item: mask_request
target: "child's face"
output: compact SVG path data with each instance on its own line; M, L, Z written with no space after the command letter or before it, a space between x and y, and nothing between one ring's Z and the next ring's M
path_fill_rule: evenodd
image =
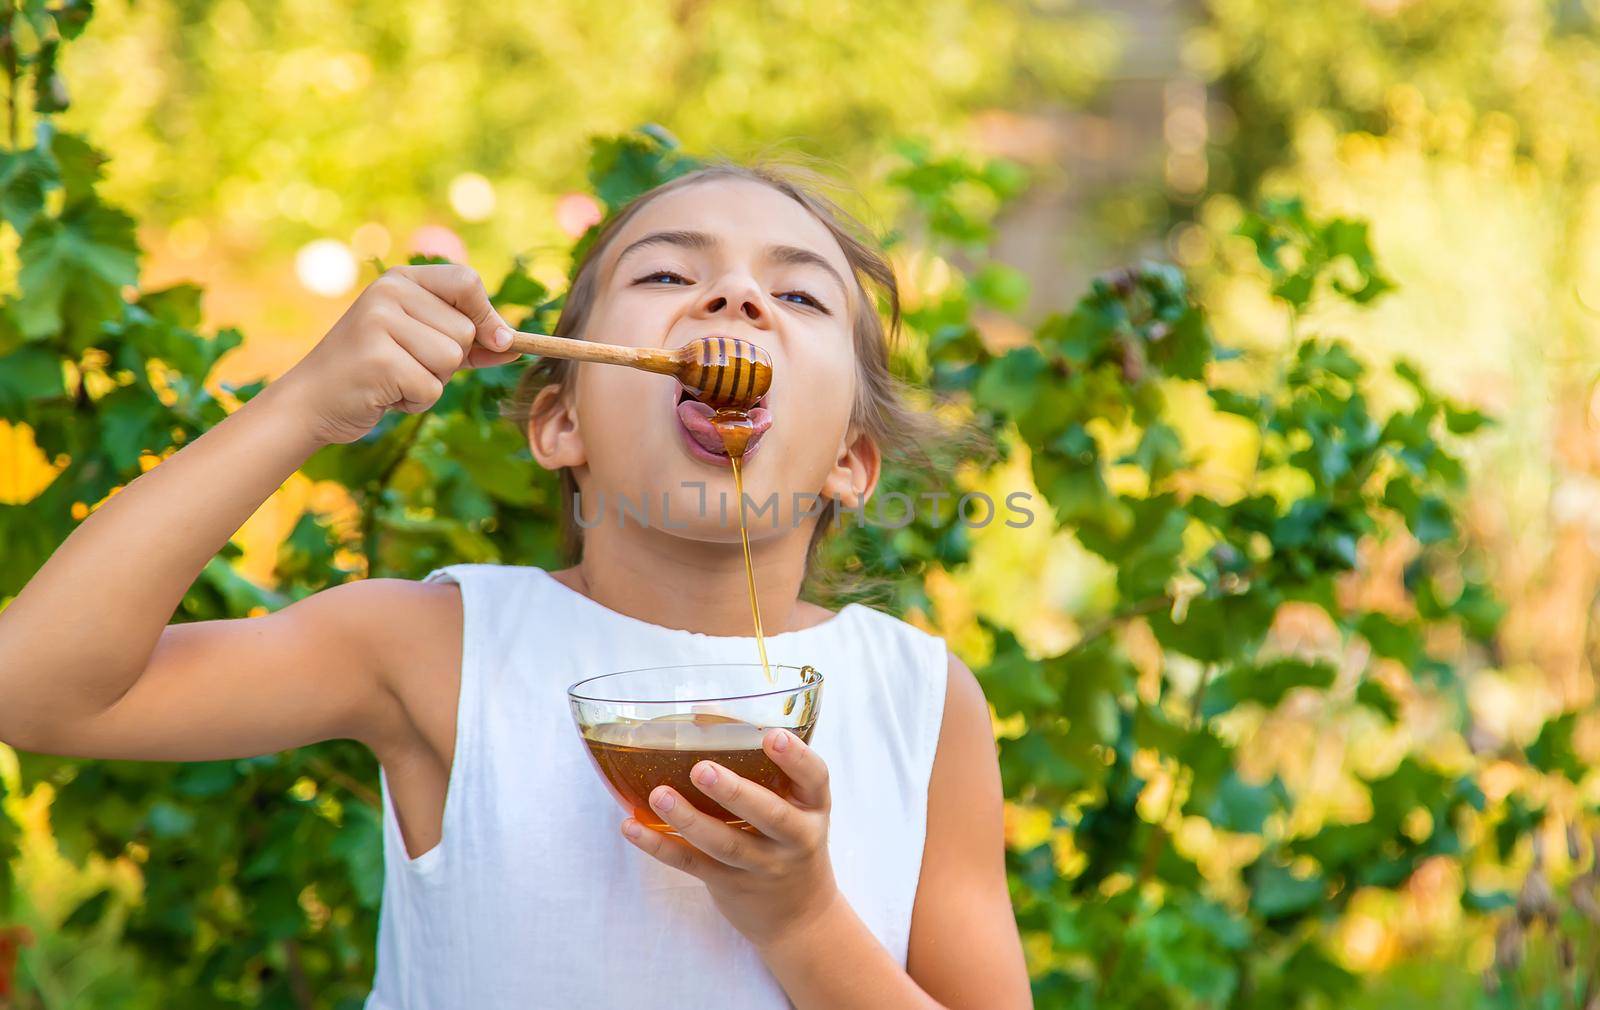
M606 343L675 349L703 336L739 337L763 348L773 359L772 388L751 416L759 432L744 457L745 493L757 509L775 494L776 510L749 516L753 540L812 526L794 521L808 503L793 500L796 492L835 497L853 506L877 478L877 450L849 424L857 384L852 318L861 307L848 262L829 230L802 206L769 186L743 180L721 179L697 183L652 199L615 237L599 261L598 292L583 338ZM737 540L737 506L728 458L703 448L694 437L696 406L680 407L683 389L672 377L612 365L580 364L571 396L536 418L531 434L536 457L546 467L572 466L583 493L586 523L604 506L603 525L616 525L619 499L646 507L649 525L696 540ZM728 525L722 523L718 496L725 496ZM670 502L663 521L663 492Z

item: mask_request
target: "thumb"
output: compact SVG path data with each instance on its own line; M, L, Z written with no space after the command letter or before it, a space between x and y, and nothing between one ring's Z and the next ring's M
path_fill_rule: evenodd
M491 351L504 352L503 359L508 361L521 355L517 352L508 350L515 330L486 299L485 303L488 307L488 315L485 321L478 323L478 342Z

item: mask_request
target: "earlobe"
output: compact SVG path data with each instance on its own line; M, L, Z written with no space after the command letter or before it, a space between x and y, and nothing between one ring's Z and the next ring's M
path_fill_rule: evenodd
M526 431L531 453L541 467L552 471L567 467L579 466L586 462L586 456L576 414L560 385L549 385L540 390L531 407Z

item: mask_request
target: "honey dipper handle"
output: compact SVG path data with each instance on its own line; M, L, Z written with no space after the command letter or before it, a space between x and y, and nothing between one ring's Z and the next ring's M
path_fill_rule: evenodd
M576 360L625 365L654 372L676 375L680 367L671 352L658 348L638 348L518 331L514 331L509 348L522 353Z

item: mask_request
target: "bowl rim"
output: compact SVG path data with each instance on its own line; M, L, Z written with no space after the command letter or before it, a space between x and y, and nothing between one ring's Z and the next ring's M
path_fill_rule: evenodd
M790 694L821 686L825 676L814 667L804 665L769 663L770 668L798 670L810 669L815 678L795 687L773 689L754 693L686 699L681 698L647 699L597 697L575 693L577 689L592 682L626 674L657 671L727 667L746 667L761 668L761 663L739 662L720 662L716 663L692 663L642 667L608 672L581 679L569 685L566 690L569 701L582 701L613 704L673 704L746 700Z

